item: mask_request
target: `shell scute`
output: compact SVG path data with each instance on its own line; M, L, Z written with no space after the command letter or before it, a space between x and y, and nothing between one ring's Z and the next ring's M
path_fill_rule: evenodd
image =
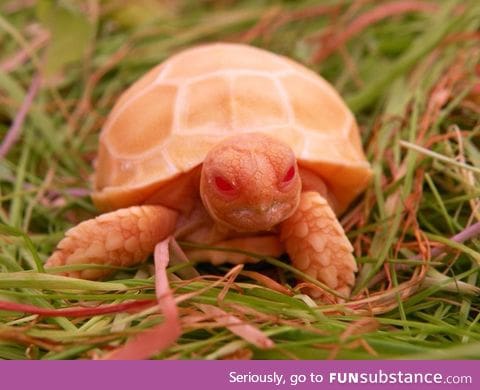
M323 133L329 133L334 134L344 127L348 113L346 108L343 103L339 102L332 92L332 97L329 99L325 99L325 95L330 92L331 87L329 85L327 91L316 83L295 74L281 77L281 81L286 91L296 119L302 126L308 129L316 129L321 128Z
M113 110L112 109L111 115L115 115L115 110L118 109L119 110L123 108L125 104L133 98L138 94L142 92L148 86L152 85L159 76L159 75L163 70L163 64L161 64L156 66L150 70L146 73L126 90L124 91L118 99Z
M213 76L190 83L184 87L186 89L179 104L180 108L179 123L179 129L183 132L194 132L198 131L209 132L222 132L231 130L231 108L229 80L221 76ZM215 110L210 108L215 106Z
M287 109L288 102L284 101L283 96L279 91L274 79L269 77L253 75L239 75L233 79L232 85L233 111L234 109L233 122L233 127L247 130L251 128L266 127L275 125L280 126L290 122ZM252 94L252 90L257 90L257 93Z
M119 157L137 157L153 148L160 146L167 139L170 134L173 120L173 115L172 108L174 104L177 92L177 87L169 85L156 85L149 89L125 107L111 122L104 130L105 144L111 149L113 154Z

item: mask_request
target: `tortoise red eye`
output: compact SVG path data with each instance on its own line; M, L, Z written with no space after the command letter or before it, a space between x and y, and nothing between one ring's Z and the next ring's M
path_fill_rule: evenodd
M219 190L220 190L223 192L232 192L234 189L233 185L230 182L223 178L219 176L216 176L215 179L215 184Z
M295 167L292 165L288 170L283 179L283 183L287 183L291 181L294 178L295 174Z

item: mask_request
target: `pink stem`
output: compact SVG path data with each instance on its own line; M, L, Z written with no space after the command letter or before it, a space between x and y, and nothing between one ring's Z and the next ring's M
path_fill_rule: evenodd
M73 187L65 190L65 192L71 196L76 197L84 197L89 196L91 192L89 189L85 188L79 188Z
M119 304L103 305L96 307L76 307L56 309L41 308L33 305L4 301L0 301L0 310L37 314L46 317L83 317L108 314L134 310L137 311L146 307L147 306L152 306L156 303L152 300L140 300L142 301L126 302Z
M0 63L0 70L8 73L13 71L19 66L26 62L31 56L31 53L37 51L41 48L46 45L50 37L50 32L42 30L37 35L33 41L29 43L29 48L23 49Z
M480 234L480 222L478 222L461 231L461 232L450 238L453 242L462 243ZM446 250L446 246L434 248L431 252L431 258L435 257L441 254Z
M418 1L401 0L383 4L364 13L352 22L338 35L331 38L329 40L324 47L313 56L313 62L318 62L324 59L337 50L341 46L345 44L348 40L357 35L368 26L388 17L408 12L433 12L438 9L438 5L433 3Z
M21 128L30 107L37 92L39 88L41 79L38 73L33 79L26 96L12 124L0 146L0 159L6 156L11 148L16 142L20 136Z
M450 238L450 240L458 243L462 243L480 234L480 222L478 222L466 228L459 233ZM369 287L373 286L384 279L386 271L382 270L371 279L368 285ZM430 254L430 258L436 257L445 252L448 247L444 245L433 249ZM395 264L394 268L396 271L407 270L411 267L409 265L401 264ZM418 260L423 257L419 254L412 259Z
M157 354L172 345L181 335L181 329L178 311L173 294L169 286L166 269L169 262L169 248L172 238L170 237L165 240L157 244L154 251L155 273L155 283L157 300L161 311L163 312L165 320L162 324L143 331L130 339L123 346L119 347L102 357L103 360L136 360L147 359L153 355Z

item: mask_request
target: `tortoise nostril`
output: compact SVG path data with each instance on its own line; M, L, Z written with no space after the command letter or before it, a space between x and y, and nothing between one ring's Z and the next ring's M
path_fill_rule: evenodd
M221 191L226 193L230 193L234 191L235 189L233 185L227 180L220 176L216 176L214 180L215 180L215 184L217 188Z
M270 210L272 206L269 204L261 204L259 208L259 209L261 213L265 213L269 211Z
M282 182L284 183L288 183L289 182L294 178L295 174L295 167L293 164L288 170L285 175Z

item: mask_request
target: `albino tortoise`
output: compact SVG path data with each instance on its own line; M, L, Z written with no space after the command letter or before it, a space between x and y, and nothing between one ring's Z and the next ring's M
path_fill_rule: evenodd
M287 252L294 266L345 296L350 293L356 267L351 245L335 215L342 212L357 195L364 190L371 176L371 170L363 152L355 119L338 94L325 80L306 68L286 58L246 45L220 43L201 46L180 52L151 70L122 94L109 116L101 133L94 182L93 201L100 210L109 212L82 223L68 231L46 266L94 263L129 266L145 261L159 242L172 235L179 239L234 248L274 256ZM251 261L248 256L216 251L190 251L189 255L192 260L208 259L214 263ZM99 268L67 273L71 276L92 279L101 277L107 272ZM322 291L309 291L319 297Z

